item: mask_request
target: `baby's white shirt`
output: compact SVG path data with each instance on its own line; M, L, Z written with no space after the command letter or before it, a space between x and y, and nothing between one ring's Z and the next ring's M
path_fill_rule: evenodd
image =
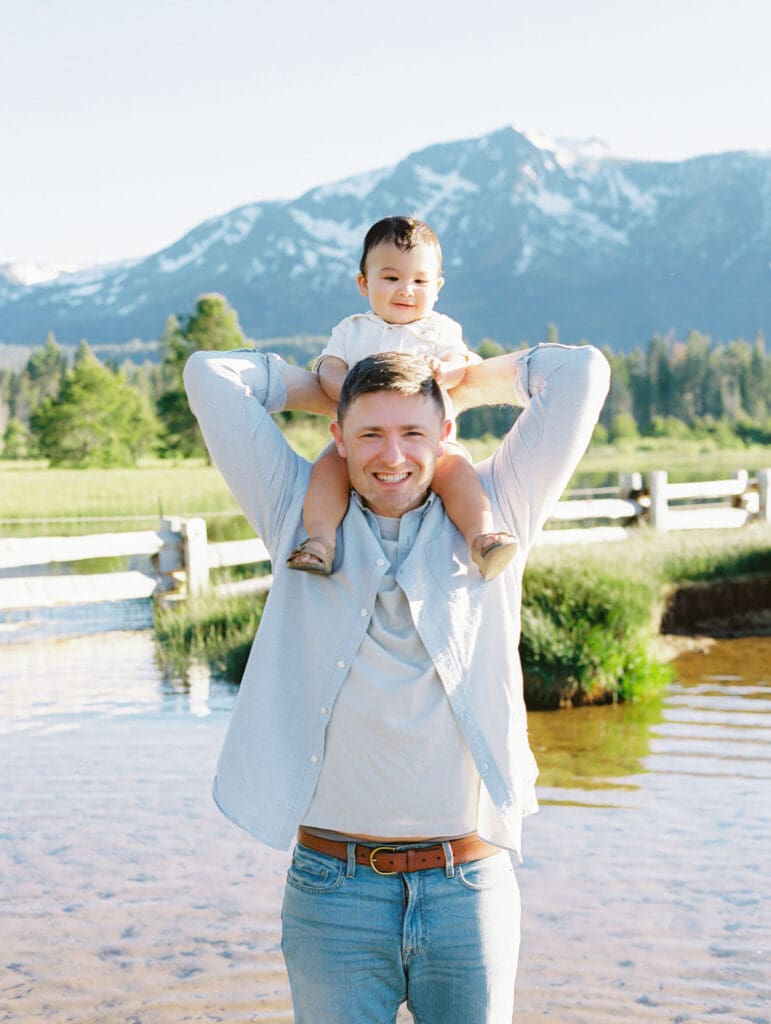
M482 358L469 349L463 339L461 325L443 314L432 312L426 317L406 325L390 324L374 313L368 312L347 317L334 328L327 344L313 364L313 369L317 371L323 360L331 356L341 359L350 369L363 358L379 352L394 351L418 355L430 355L443 360L451 355L463 355L468 365L480 362Z

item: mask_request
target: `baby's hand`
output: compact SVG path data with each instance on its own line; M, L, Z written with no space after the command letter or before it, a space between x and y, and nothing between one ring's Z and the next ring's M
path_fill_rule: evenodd
M437 384L442 387L448 390L455 387L462 380L466 370L465 362L459 366L454 366L452 359L439 359L434 355L424 355L423 357L426 361Z
M424 354L422 357L430 369L436 381L441 384L441 376L444 368L442 362L435 356Z

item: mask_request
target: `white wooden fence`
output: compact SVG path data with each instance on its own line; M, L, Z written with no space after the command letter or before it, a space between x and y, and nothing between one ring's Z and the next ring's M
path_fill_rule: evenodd
M268 562L269 553L260 539L208 543L205 519L172 517L161 520L158 530L70 537L0 538L0 570L27 570L21 575L0 577L0 609L15 610L117 601L163 596L170 598L200 593L210 588L210 569ZM751 480L746 470L738 470L730 479L670 485L665 472L651 472L646 488L639 473L622 475L618 488L571 492L558 506L537 543L554 545L616 541L626 539L645 522L656 531L741 527L752 521L771 522L771 469L763 469ZM128 571L97 574L35 575L35 570L59 563L71 564L86 559L135 555L152 557L153 572ZM216 586L214 591L222 595L268 589L273 577L266 575ZM577 527L564 524L584 523Z

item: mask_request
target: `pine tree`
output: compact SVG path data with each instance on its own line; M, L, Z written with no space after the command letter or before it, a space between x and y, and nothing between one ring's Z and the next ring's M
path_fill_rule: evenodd
M157 412L165 428L164 448L167 453L185 456L206 455L206 449L195 418L189 408L182 380L182 373L188 358L194 352L202 349L223 351L245 346L245 340L236 312L230 307L224 296L215 293L202 296L197 300L194 313L181 321L176 317L169 318L160 340L162 357L162 379L166 388L157 401Z
M49 460L52 466L91 467L127 466L136 464L140 456L151 450L157 438L158 424L150 407L137 390L131 387L120 374L116 374L100 363L86 343L82 342L77 352L72 369L65 374L57 397L47 396L32 414L30 428L39 454Z

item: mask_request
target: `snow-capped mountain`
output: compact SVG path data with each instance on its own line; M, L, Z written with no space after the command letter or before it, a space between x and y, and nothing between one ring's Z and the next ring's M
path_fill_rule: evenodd
M170 313L188 314L201 292L221 291L238 311L245 333L255 339L303 334L325 334L343 316L364 307L354 282L362 237L372 221L392 213L414 213L433 224L442 241L446 282L437 308L461 321L471 344L486 336L504 343L541 340L549 322L557 324L563 341L586 340L624 350L646 342L652 334L696 328L724 339L771 329L771 154L736 152L666 163L615 158L600 141L551 140L506 128L482 137L429 147L393 165L314 189L294 200L253 203L204 222L168 248L145 259L83 270L36 283L0 266L0 341L38 345L51 329L61 343L101 343L158 338Z

